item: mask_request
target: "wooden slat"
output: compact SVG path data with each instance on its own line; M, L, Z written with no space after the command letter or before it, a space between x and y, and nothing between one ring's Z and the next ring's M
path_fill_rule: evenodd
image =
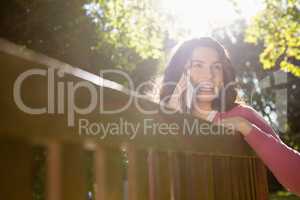
M255 188L255 199L260 199L259 196L260 196L258 192L259 192L259 189L258 188L260 184L258 181L259 180L256 166L256 159L254 158L255 159L251 159L251 163L253 171L253 175Z
M155 195L157 191L156 192L156 187L155 187L157 179L155 176L157 172L156 165L156 161L157 163L155 156L155 152L152 150L150 150L148 156L148 166L149 172L148 170L149 182L149 194L150 200L155 200Z
M245 199L247 200L251 200L255 197L253 195L252 197L252 192L251 192L253 188L250 187L252 187L251 180L250 176L251 176L249 169L251 166L249 164L248 160L252 158L242 158L242 159L241 163L242 161L243 174L244 176L242 177L243 179L245 190Z
M61 168L62 163L61 156L61 145L57 142L52 142L48 144L47 154L46 165L46 199L49 200L61 200L62 193L61 192L61 186L62 188L61 181L62 181Z
M119 200L124 198L124 161L120 149L109 148L98 145L95 152L95 166L94 171L95 169L96 180L95 187L96 200Z
M75 144L65 144L62 146L61 157L61 164L62 162L61 171L61 175L62 179L61 184L61 194L62 192L61 199L64 200L82 200L87 198L86 182L84 162L84 153L81 145Z
M226 193L225 195L228 200L232 200L233 193L234 193L231 183L232 175L234 175L230 173L230 166L231 168L230 161L230 156L224 156L222 160L222 167L223 171L222 172L223 178L224 190Z
M189 184L189 179L190 177L188 172L187 171L188 167L187 164L187 154L183 152L172 152L168 155L170 155L170 159L171 179L171 195L175 200L184 199L188 199L190 196L188 192L190 191L188 187L192 187Z
M253 163L252 165L254 159L257 159L253 157L252 157L248 159L247 158L248 166L249 173L250 179L249 177L250 181L249 179L250 185L250 191L252 199L255 199L256 197L256 185L255 168L253 167Z
M160 200L171 199L171 170L169 161L169 157L167 152L153 151L151 151L149 155L149 175L150 195L150 199L153 200Z
M233 193L232 194L232 198L238 200L243 199L243 193L244 193L241 183L241 179L243 175L241 172L240 158L235 157L231 157L230 159L230 163L231 169L230 167L231 181L232 189Z
M203 199L203 198L199 192L201 192L200 187L208 188L207 187L207 185L202 183L201 179L203 178L200 176L201 172L200 172L198 160L199 156L191 153L186 155L186 169L187 185L186 190L187 198L192 200Z
M169 154L170 171L171 175L170 179L171 183L171 195L172 199L176 200L181 199L182 193L184 192L184 188L180 182L180 177L181 173L180 168L180 160L178 153L172 152L171 152Z
M177 200L184 199L212 199L216 198L216 191L215 184L222 184L219 180L220 178L216 176L215 170L216 166L214 162L213 156L194 153L175 152L177 153L172 153L171 159L172 171L172 193L173 199ZM226 197L226 195L223 197L222 198Z
M18 140L7 139L1 138L0 143L0 199L11 200L32 200L33 196L33 150L31 146L25 142L22 142Z
M256 180L257 198L258 200L262 200L267 199L268 195L268 187L267 180L266 169L264 165L260 159L256 158L254 160L255 169L257 177Z
M231 200L232 198L232 192L233 192L230 184L231 176L233 176L236 174L228 174L229 170L230 171L228 158L220 156L213 156L213 166L214 176L213 174L214 180L214 187L215 199Z
M214 181L213 164L213 160L212 156L206 155L200 155L198 159L199 159L199 171L201 171L200 178L201 176L201 185L197 189L201 191L200 194L202 199L215 199L214 188Z
M231 157L230 168L231 177L232 193L232 199L236 199L241 200L241 199L250 200L254 199L258 200L267 199L268 195L267 188L265 169L261 162L258 158L252 157Z
M146 200L150 199L149 192L149 182L148 171L148 167L147 163L148 155L147 151L137 149L130 145L129 144L128 151L128 199L131 200L139 200L141 199Z
M174 199L226 199L230 200L234 199L243 200L250 200L266 198L267 183L263 180L265 172L261 169L261 175L258 174L261 166L255 162L252 167L252 159L258 159L251 157L237 157L225 156L203 155L195 153L185 155L182 153L172 153L171 161L172 165L172 195ZM257 196L254 194L259 194L263 196Z

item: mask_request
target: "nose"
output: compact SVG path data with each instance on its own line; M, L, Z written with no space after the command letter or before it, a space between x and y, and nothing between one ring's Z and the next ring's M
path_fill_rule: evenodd
M208 66L206 67L204 67L202 71L201 69L201 76L204 78L202 79L208 80L212 80L213 78L213 73L210 67Z
M194 70L190 71L191 74L190 75L192 79L193 82L195 83L199 83L203 81L213 81L214 77L214 75L210 67L208 66L204 66L201 68L197 68Z

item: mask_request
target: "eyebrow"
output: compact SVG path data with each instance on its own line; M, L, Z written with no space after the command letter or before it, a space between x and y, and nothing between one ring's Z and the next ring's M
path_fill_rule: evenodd
M191 60L191 62L194 62L203 63L201 64L206 63L204 61L200 60ZM218 60L218 61L213 62L213 64L219 63L223 63L222 62Z

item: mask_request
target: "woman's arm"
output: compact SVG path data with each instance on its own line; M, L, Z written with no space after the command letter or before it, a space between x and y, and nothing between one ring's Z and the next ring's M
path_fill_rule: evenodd
M252 130L244 137L247 142L255 151L262 160L268 167L281 184L285 187L290 191L300 196L300 154L283 143L282 141L275 138L271 135L259 129L259 128L252 124Z
M254 150L282 185L292 192L300 196L300 153L292 149L283 143L277 135L264 119L253 109L248 107L242 107L244 108L237 109L227 117L220 122L226 126L226 124L234 125L235 128L244 135L244 137L247 142Z

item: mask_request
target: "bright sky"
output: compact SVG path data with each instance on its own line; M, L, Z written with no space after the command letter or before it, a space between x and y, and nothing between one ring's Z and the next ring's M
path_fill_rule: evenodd
M228 0L160 0L160 7L164 13L166 12L176 16L176 20L179 26L191 31L191 36L200 36L209 34L210 30L231 24L235 19L242 18L235 11L232 3ZM240 8L242 17L246 19L247 21L261 9L262 5L261 0L236 0Z

